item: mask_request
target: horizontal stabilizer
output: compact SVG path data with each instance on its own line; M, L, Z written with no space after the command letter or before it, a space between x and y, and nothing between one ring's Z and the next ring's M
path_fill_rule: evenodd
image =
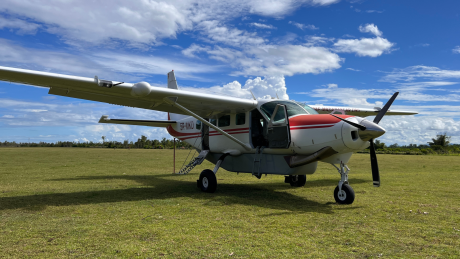
M176 121L172 121L168 120L169 121L151 120L137 120L117 119L109 119L107 115L104 115L100 118L99 123L117 124L132 125L146 126L155 127L167 127L172 124L176 124Z

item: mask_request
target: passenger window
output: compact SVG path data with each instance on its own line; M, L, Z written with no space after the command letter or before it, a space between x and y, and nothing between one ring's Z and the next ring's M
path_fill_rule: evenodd
M247 114L243 113L238 113L240 114L236 114L236 125L244 125L245 123L245 115Z
M202 124L200 120L197 120L196 123L196 128L197 130L201 130L201 124Z
M218 122L218 126L221 127L230 126L230 115L225 115L221 117L220 117Z
M216 126L217 124L217 119L210 119L210 122L211 124Z

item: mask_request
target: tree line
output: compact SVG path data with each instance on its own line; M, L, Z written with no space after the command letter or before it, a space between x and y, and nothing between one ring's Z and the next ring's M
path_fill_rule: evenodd
M143 135L139 138L135 142L127 140L122 141L124 142L114 141L106 141L106 137L102 135L102 142L92 142L94 141L82 142L58 141L54 143L42 142L35 143L33 142L7 142L9 141L0 142L0 147L72 147L95 148L122 148L129 149L133 148L138 149L172 149L174 146L174 140L163 138L160 140L155 139L151 140L146 137ZM175 147L181 149L189 149L193 148L193 146L176 138L175 143Z
M42 142L37 143L21 142L0 142L0 147L73 147L96 148L124 148L129 149L133 148L140 149L172 149L174 146L174 140L163 138L160 141L155 139L151 140L143 135L135 141L124 140L123 142L113 141L106 141L106 137L102 135L102 142L95 142L91 141L85 142L81 142L59 141L54 143ZM450 141L451 137L445 133L438 135L426 144L412 144L400 146L396 143L388 146L379 140L375 140L374 144L377 153L394 154L408 154L415 155L438 154L460 154L460 144L451 144ZM183 149L191 149L193 146L183 141L176 139L175 144L176 148ZM364 150L358 153L368 153L369 149Z
M378 140L375 140L374 145L377 153L394 154L405 154L416 155L439 154L460 154L460 144L451 144L450 141L451 137L444 133L442 134L437 134L436 138L432 138L432 141L425 144L418 145L416 144L412 144L401 146L396 143L388 146L384 143ZM365 150L358 153L369 153L369 147Z

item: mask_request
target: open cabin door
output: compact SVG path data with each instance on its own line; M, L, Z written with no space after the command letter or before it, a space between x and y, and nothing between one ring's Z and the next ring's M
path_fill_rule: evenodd
M209 150L209 126L205 125L207 124L202 123L201 130L201 140L202 150ZM201 125L201 122L200 123Z
M275 108L271 118L268 124L268 136L269 148L288 148L290 144L291 140L289 124L287 110L286 106L282 104L278 104Z

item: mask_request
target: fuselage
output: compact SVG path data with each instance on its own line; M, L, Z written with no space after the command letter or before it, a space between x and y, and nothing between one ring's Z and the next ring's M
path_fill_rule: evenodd
M318 114L312 110L304 109L305 112L291 116L288 116L288 122L286 126L287 136L290 141L286 146L273 148L267 142L267 138L270 115L264 109L263 105L269 102L264 102L257 109L244 113L235 113L221 114L217 117L208 120L218 127L239 140L250 145L254 150L247 150L230 139L224 136L212 128L207 128L204 124L192 117L183 115L171 114L169 119L177 121L177 123L168 127L167 130L171 135L192 145L196 148L201 150L203 146L203 138L210 138L205 142L208 143L210 152L215 153L230 153L234 155L254 153L258 146L265 145L264 154L290 155L309 155L325 147L330 147L339 154L346 154L354 151L361 150L369 146L369 142L361 140L358 135L358 129L328 114ZM359 124L364 118L346 115L336 115L340 117ZM288 102L275 100L269 103L272 106L278 102L285 104ZM209 129L209 136L203 133ZM291 104L299 105L293 102ZM257 125L259 121L261 126Z

